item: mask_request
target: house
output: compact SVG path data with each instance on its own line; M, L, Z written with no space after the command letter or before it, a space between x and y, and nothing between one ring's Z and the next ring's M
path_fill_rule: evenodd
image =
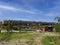
M12 24L14 26L19 26L24 27L20 29L24 29L33 30L35 30L33 31L40 30L44 32L49 31L50 32L54 31L55 28L54 27L55 24L52 22L40 22L32 21L28 21L16 20L5 20L2 22L3 26L4 27L10 24Z

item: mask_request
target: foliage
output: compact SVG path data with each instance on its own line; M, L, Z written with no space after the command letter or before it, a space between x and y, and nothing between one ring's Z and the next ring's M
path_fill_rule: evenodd
M58 22L55 26L56 32L60 32L60 24Z
M14 31L15 30L18 30L18 26L13 26Z
M56 19L59 24L60 22L60 17L56 17L55 19Z
M2 24L0 21L0 28Z
M0 32L1 34L1 30L2 22L0 22Z
M9 25L5 26L5 28L8 32L11 31L12 31L13 25L11 24L7 24Z
M56 32L60 32L60 17L56 17L57 23L55 25Z
M4 34L4 32L0 34L0 39L1 39L7 36L7 40L18 39L34 39L39 35L37 34L32 34L28 32L24 33L12 32L8 32L10 33L6 32Z
M58 36L49 36L45 37L42 41L43 45L60 45L60 37Z

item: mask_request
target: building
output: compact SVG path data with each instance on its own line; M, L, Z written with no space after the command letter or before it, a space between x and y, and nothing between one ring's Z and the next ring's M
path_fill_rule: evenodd
M31 30L37 31L35 30L40 30L44 32L49 31L50 32L54 31L54 25L56 25L52 22L39 22L31 21L27 21L15 20L5 20L2 22L3 26L4 27L10 24L12 24L14 26L20 26L24 27L20 29L24 29Z

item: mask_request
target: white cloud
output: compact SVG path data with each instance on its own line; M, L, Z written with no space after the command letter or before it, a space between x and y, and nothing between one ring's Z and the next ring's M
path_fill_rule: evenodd
M57 11L52 10L48 12L43 14L44 15L48 17L55 17L60 16L60 13Z
M26 12L31 14L35 14L36 12L28 10L22 9L18 9L18 11L22 12Z
M16 8L9 6L4 5L0 5L0 9L1 8L14 11L15 9L16 11Z
M4 14L0 12L0 17L4 16L2 15Z
M46 13L48 14L44 14L49 17L51 17L55 15L52 13Z
M45 12L45 16L52 17L56 17L60 16L60 0L58 0L58 1L54 3L54 7L53 8L49 8L51 9L46 13Z
M12 11L20 12L24 12L34 14L37 13L31 10L27 10L22 8L17 8L12 6L0 5L0 8Z

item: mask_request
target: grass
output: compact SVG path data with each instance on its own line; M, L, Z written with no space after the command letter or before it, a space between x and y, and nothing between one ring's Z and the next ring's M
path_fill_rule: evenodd
M6 36L8 34L6 33L0 33L0 40Z
M42 41L43 45L60 45L60 36L49 36L45 37Z
M18 39L24 38L29 39L34 39L39 36L37 35L39 34L34 34L27 32L23 33L13 32L8 33L6 32L2 32L4 33L0 33L0 40L6 37L7 40Z
M14 42L18 44L17 42L19 42L19 44L23 45L23 44L26 45L28 44L28 45L37 45L35 44L36 41L34 40L37 39L37 36L39 38L41 37L41 33L32 33L32 32L21 32L19 33L19 32L9 32L8 34L7 32L2 32L2 33L0 33L0 41L2 39L3 41L6 40L7 42L12 41L13 42L13 41L17 41L17 42ZM60 45L60 36L43 36L43 38L42 38L42 43L43 45ZM23 40L23 41L20 41ZM26 44L23 43L26 43ZM22 42L24 42L22 43ZM39 43L37 42L37 43ZM25 41L25 42L24 41ZM11 43L10 43L11 44Z
M11 42L15 43L13 41L17 41L17 42L15 42L16 44L17 45L18 43L17 42L19 42L19 44L23 45L23 44L25 45L28 44L28 45L35 45L34 41L40 35L36 33L26 32L25 33L19 33L19 32L9 32L8 34L7 32L0 33L0 40L3 40L4 41L5 40L6 42L10 42L9 44L11 44L12 45L12 43ZM22 42L21 40L23 40L23 43ZM25 42L24 41L25 41ZM24 43L25 43L25 44Z

